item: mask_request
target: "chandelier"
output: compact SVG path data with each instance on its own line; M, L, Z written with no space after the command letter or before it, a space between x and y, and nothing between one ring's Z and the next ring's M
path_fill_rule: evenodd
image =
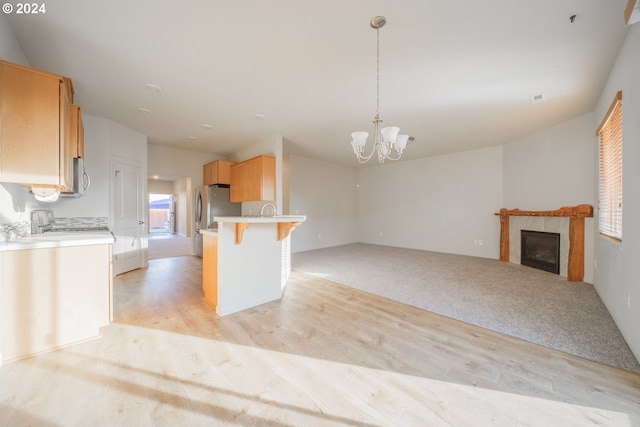
M376 152L380 164L386 159L399 161L408 142L414 140L414 138L403 134L399 134L399 127L385 127L380 130L380 124L383 121L380 113L380 76L379 67L380 59L380 42L379 31L386 23L386 18L382 16L375 16L370 23L371 27L376 30L377 40L376 65L376 113L373 120L374 126L373 148L368 156L364 154L365 148L369 134L368 132L362 131L353 132L351 145L359 163L365 163L371 159Z

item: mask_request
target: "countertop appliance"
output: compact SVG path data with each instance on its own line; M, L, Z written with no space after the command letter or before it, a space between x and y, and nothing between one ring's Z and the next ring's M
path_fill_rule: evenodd
M213 185L197 187L195 195L195 231L193 241L195 255L202 256L203 252L203 237L200 233L200 229L217 229L217 223L212 219L216 216L239 216L241 212L241 203L230 203L229 186L222 184L217 184Z

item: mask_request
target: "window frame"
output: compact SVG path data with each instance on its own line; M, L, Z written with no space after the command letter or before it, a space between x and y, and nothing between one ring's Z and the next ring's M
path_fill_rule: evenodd
M622 222L623 206L623 146L622 123L623 119L622 102L622 91L618 91L611 105L596 132L599 139L598 162L598 230L600 234L622 242L623 230Z

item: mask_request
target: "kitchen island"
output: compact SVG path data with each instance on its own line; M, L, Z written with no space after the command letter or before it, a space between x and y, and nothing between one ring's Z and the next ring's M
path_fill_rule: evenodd
M213 217L218 224L218 230L199 230L203 235L203 288L205 299L215 310L219 316L224 316L281 298L285 286L291 269L290 232L307 219L305 215L285 215L272 217Z

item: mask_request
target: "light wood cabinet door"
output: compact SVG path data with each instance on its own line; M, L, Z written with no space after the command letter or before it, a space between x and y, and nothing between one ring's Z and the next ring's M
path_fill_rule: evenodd
M203 185L223 184L230 185L230 167L236 163L231 161L223 160L217 160L207 164L203 166Z
M111 289L111 244L5 251L2 256L1 282L3 286L2 312L3 353L5 360L15 359L64 346L98 336L100 327L107 325L110 319Z
M70 80L56 75L5 62L0 60L0 181L22 184L30 184L61 187L61 191L71 191L73 187L73 160L77 151L77 139L74 139L72 131L74 113L72 106L73 89Z
M247 162L240 162L232 167L230 173L230 202L235 203L247 201L247 182L249 178L249 174L248 170L250 166Z
M218 274L217 258L218 240L217 236L213 236L205 234L203 236L203 260L202 264L203 278L203 290L205 299L214 309L217 307L218 295L218 288L217 284Z
M63 81L59 86L59 132L60 136L59 153L59 184L64 190L71 191L73 188L74 171L73 170L73 159L77 150L77 141L74 137L75 133L71 130L74 123L74 113L69 95L69 91Z
M209 185L214 184L215 179L214 176L216 174L216 170L214 170L218 168L214 165L215 161L210 163L206 164L203 167L203 185Z
M71 134L70 143L71 157L84 158L84 130L80 106L74 104L70 104L70 111L71 109L70 118L71 123L70 130Z
M0 111L0 181L25 184L32 183L54 185L60 185L59 157L60 153L60 103L61 79L49 75L2 63L1 68Z
M267 200L271 201L275 200L275 157L265 155L261 155L232 166L231 171L230 200L234 202L260 201Z

